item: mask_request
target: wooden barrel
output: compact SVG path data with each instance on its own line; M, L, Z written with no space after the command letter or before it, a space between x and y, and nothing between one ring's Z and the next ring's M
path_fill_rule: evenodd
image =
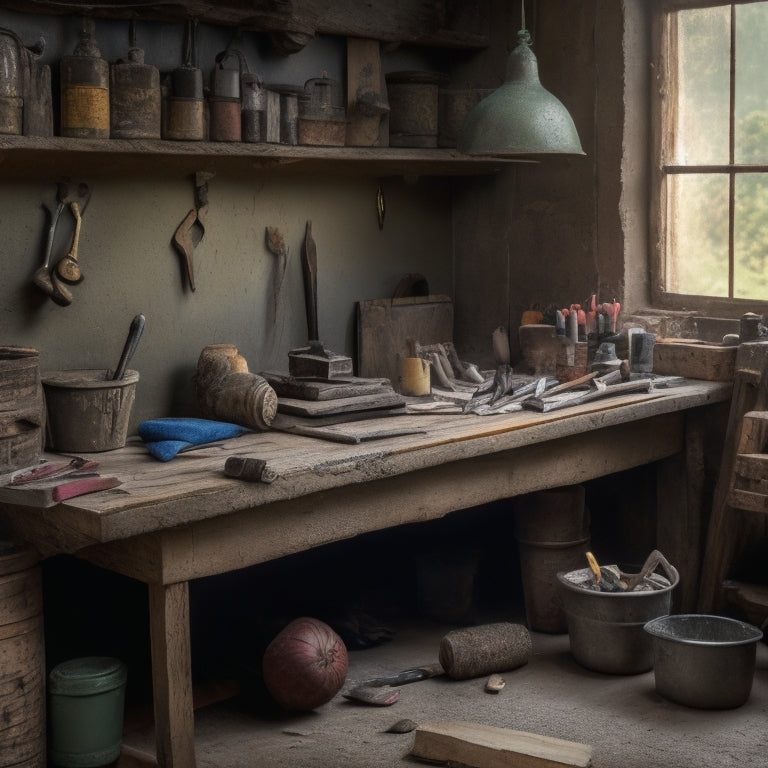
M36 349L10 346L0 346L0 473L8 472L34 464L40 458L43 448L45 421L45 407L39 367L39 353Z
M21 542L0 539L0 768L46 768L45 665L42 602L42 577L37 555L33 548Z

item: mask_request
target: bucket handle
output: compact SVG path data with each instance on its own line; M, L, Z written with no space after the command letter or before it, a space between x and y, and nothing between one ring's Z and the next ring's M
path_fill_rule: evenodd
M658 550L653 550L649 555L644 563L640 572L632 575L628 574L621 574L627 577L626 581L627 585L627 591L631 591L661 565L666 573L669 580L672 585L676 584L679 578L678 570L670 564L666 557Z

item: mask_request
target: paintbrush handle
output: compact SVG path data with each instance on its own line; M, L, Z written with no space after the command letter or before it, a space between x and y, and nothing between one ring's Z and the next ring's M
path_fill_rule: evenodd
M146 320L143 314L138 314L133 318L128 335L117 368L112 380L119 380L124 377L127 366L135 351L145 328Z

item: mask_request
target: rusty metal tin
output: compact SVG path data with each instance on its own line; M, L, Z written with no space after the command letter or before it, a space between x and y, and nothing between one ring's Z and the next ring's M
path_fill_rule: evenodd
M484 98L492 93L492 89L444 89L440 88L438 96L438 147L456 147L458 136L468 113Z
M241 75L241 101L242 113L241 118L242 130L241 130L243 142L256 143L266 140L266 109L267 95L260 78L253 73L247 72Z
M190 98L170 97L167 106L165 130L163 138L173 140L201 141L205 139L205 105L203 99Z
M23 128L23 99L16 97L0 97L0 134L21 135Z
M212 70L211 83L211 90L213 97L225 99L235 99L239 100L241 96L240 75L239 70L224 68L218 65Z
M242 141L248 143L257 143L265 141L265 112L256 110L243 110L241 114L241 129Z
M144 51L138 48L131 48L128 53L128 60L112 65L110 72L110 115L111 137L127 139L140 138L161 138L161 96L159 72L156 67L144 63Z
M0 98L7 99L18 98L22 96L22 66L20 58L21 43L16 34L9 30L4 31L0 28Z
M80 35L81 39L72 55L63 57L60 63L61 119L61 135L66 137L83 138L110 138L109 64L101 55L93 36L94 24L92 19L85 19Z
M174 97L188 99L203 99L203 76L202 72L199 68L188 66L182 66L173 70L172 77L172 92Z
M296 93L284 92L280 94L280 142L284 144L295 145L298 143L298 97Z
M266 107L266 91L258 75L251 73L244 73L241 77L241 101L243 110L258 111L263 111Z
M239 99L210 98L209 102L210 110L210 141L227 142L242 142L241 104Z
M387 91L390 107L390 145L402 147L436 147L438 128L438 103L439 85L446 80L442 74L434 72L406 71L386 74Z

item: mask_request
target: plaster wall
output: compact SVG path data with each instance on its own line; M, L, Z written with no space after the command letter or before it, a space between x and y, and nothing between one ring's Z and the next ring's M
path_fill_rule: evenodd
M5 278L0 284L0 342L38 347L44 369L114 366L133 314L144 312L149 327L133 363L142 374L133 421L160 415L187 415L193 408L193 376L199 351L208 343L235 342L254 370L285 367L286 351L304 343L306 337L299 256L306 221L311 219L319 257L320 336L332 350L354 354L354 301L390 296L400 277L407 272L424 272L433 291L454 296L456 345L465 358L492 364L490 334L499 324L509 328L514 356L520 314L533 304L567 306L596 292L604 300L619 298L627 313L645 305L647 278L645 135L646 64L644 26L647 12L641 0L539 0L525 5L542 82L572 113L587 155L510 166L495 176L446 180L381 180L388 204L384 229L379 231L374 210L377 179L369 176L301 175L272 172L216 176L209 184L210 209L205 238L194 254L198 291L189 292L170 238L192 203L192 181L158 172L150 177L100 174L84 222L80 253L86 280L75 288L71 307L57 307L30 285L32 272L41 262L47 221L40 203L52 200L57 179L37 167L28 181L0 177L0 227ZM502 83L507 56L520 25L519 4L491 0L491 46L480 52L441 53L427 63L412 50L386 50L385 71L431 66L450 73L456 86L494 87ZM299 53L285 58L271 53L254 37L242 42L251 70L268 73L267 81L300 83L323 70L343 81L343 56L336 41L318 38ZM0 24L16 29L28 44L43 34L51 63L70 51L77 36L77 19L29 16L0 11ZM138 41L161 70L179 65L182 33L178 25L138 25ZM275 265L262 239L265 226L279 227L291 253L277 316L272 315L270 287ZM105 59L123 57L128 37L124 23L99 22L96 33ZM208 67L229 41L228 30L204 28L198 57Z
M209 183L209 207L204 238L193 254L197 291L189 291L180 258L171 244L173 233L193 205L194 180L161 170L146 176L130 173L111 174L107 166L92 180L92 197L83 218L79 257L85 280L71 289L75 299L69 307L57 306L32 284L32 274L42 262L49 219L42 204L54 206L57 177L42 164L30 169L29 179L7 178L0 163L0 344L32 346L40 351L42 370L115 367L133 316L141 311L147 318L147 329L130 366L141 373L131 428L144 419L168 415L194 415L194 375L200 350L209 343L235 343L253 370L287 370L287 352L307 342L300 255L307 220L311 220L318 254L319 327L321 339L335 352L355 354L354 309L357 300L389 297L404 273L423 272L435 293L451 293L451 207L449 182L437 179L379 179L365 175L301 174L272 171L216 175ZM243 41L251 70L269 73L270 82L302 83L325 69L330 76L343 81L344 56L338 41L315 39L302 52L282 59L260 48L255 35ZM28 45L42 35L47 42L44 60L54 64L75 46L79 21L73 17L36 17L0 11L0 25L14 29ZM137 34L149 62L166 69L179 65L183 28L177 25L138 25ZM289 248L288 264L275 315L272 291L276 261L264 244L266 226L279 228ZM112 61L126 54L127 24L98 21L97 38L103 56ZM229 31L208 26L200 35L199 62L208 72L217 52L227 46ZM69 248L73 218L64 214L54 250L61 257ZM375 193L380 182L388 206L383 230L378 229ZM416 62L406 50L387 57L388 69L413 67Z

